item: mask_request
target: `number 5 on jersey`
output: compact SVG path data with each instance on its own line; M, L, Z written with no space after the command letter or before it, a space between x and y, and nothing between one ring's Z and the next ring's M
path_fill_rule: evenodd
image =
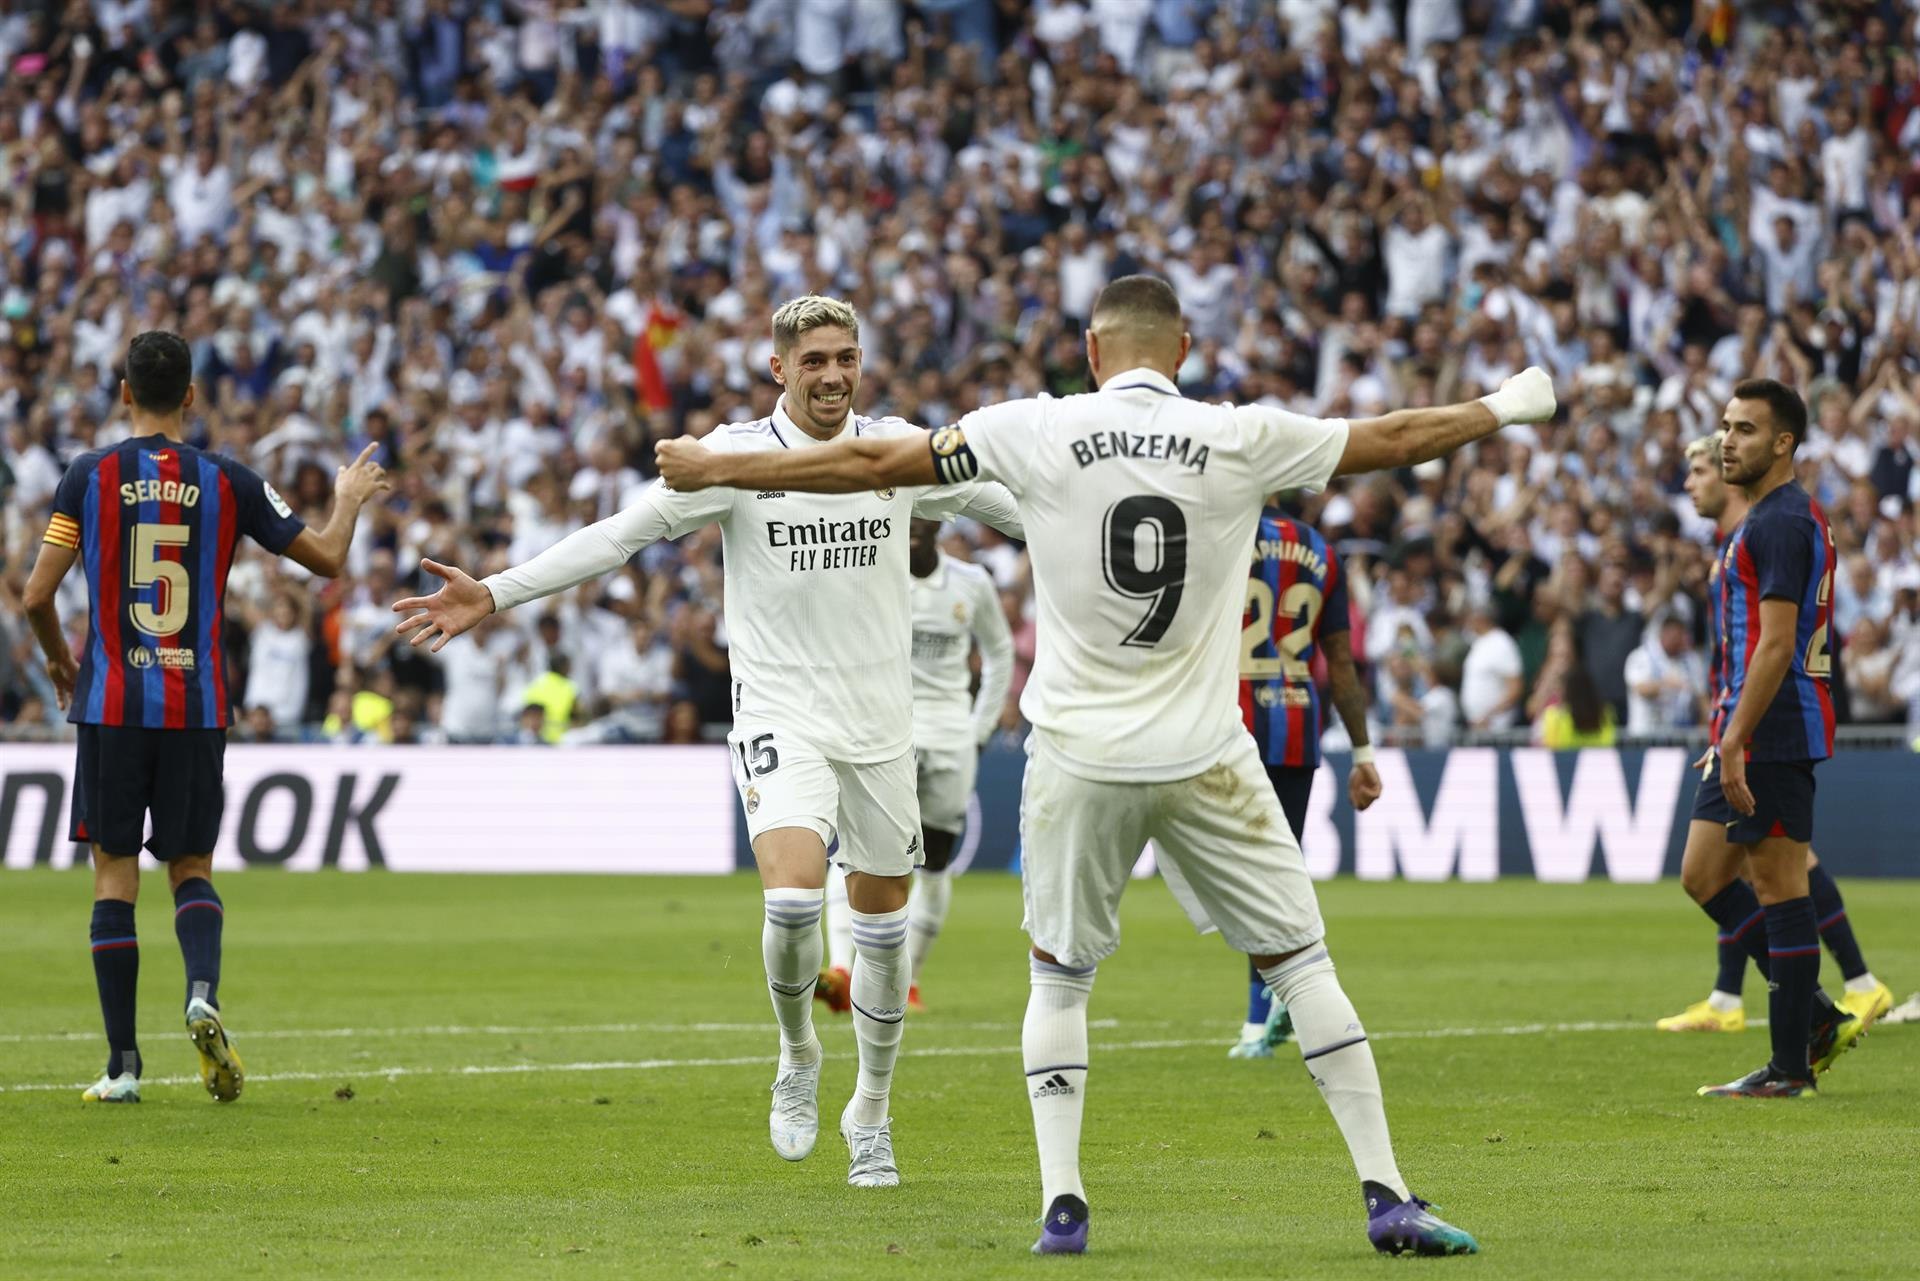
M139 600L130 605L129 616L133 626L147 635L162 639L176 636L186 623L191 597L191 582L188 568L180 562L161 556L162 548L189 546L191 542L191 527L177 524L137 524L131 530L131 551L128 570L130 588L137 592L150 586L155 588L153 601Z

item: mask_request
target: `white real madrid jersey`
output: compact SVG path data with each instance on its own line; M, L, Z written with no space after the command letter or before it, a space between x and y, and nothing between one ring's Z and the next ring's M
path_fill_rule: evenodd
M1027 534L1038 613L1037 657L1020 708L1035 728L1036 747L1075 775L1098 780L1170 781L1197 775L1219 760L1243 730L1237 698L1244 598L1258 514L1265 496L1277 490L1323 488L1337 467L1349 433L1345 420L1317 420L1262 406L1226 406L1184 399L1170 380L1147 369L1117 374L1093 394L1016 401L975 411L932 437L937 473L1000 480L1015 494Z
M928 577L911 579L914 746L920 749L971 751L992 734L1005 701L1012 673L1012 639L992 578L983 568L942 553L935 569ZM969 656L976 640L982 652L980 691L972 696Z
M998 485L978 483L829 495L715 488L682 495L656 480L623 512L578 532L527 563L485 580L501 610L577 584L617 567L647 545L717 522L722 530L726 621L736 724L779 731L831 760L862 763L892 759L912 749L911 621L908 582L908 524L912 515L937 520L964 513L1021 538L1014 500ZM786 414L783 400L770 418L718 428L703 441L708 448L743 451L816 448L822 443L799 429ZM918 430L900 419L852 416L842 431L885 438Z

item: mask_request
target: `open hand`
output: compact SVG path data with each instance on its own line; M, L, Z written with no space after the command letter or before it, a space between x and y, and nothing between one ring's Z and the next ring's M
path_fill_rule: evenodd
M449 640L469 630L494 611L495 603L489 588L463 571L423 558L422 569L445 580L446 585L431 596L406 598L395 603L392 610L410 615L395 626L395 632L403 636L413 632L410 642L416 648L432 639L431 652L439 652Z
M655 443L656 461L661 477L675 492L689 493L712 487L718 483L717 468L718 455L693 439L682 437L660 441Z

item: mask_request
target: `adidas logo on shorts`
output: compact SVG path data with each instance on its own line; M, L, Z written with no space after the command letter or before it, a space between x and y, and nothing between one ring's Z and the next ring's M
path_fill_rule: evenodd
M1076 1093L1074 1088L1060 1073L1056 1073L1044 1081L1032 1091L1031 1097L1035 1099L1050 1096L1072 1095Z

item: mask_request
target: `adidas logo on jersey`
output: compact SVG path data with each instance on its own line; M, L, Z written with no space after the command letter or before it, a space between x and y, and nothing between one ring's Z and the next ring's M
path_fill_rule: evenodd
M1076 1094L1075 1088L1059 1073L1055 1073L1033 1089L1030 1097L1035 1099L1051 1096L1067 1096Z
M756 498L761 500L782 498L786 497L785 491L761 491L756 494Z

